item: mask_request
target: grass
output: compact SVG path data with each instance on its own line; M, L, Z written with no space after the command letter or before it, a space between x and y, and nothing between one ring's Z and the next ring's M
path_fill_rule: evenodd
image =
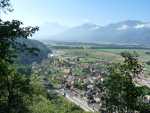
M116 61L114 62L119 61L121 61L122 57L120 55L113 53L109 52L101 51L94 49L67 49L63 50L65 53L65 55L63 56L76 57L74 56L81 57L82 61L84 61L95 62L100 60L109 61Z
M97 49L97 51L106 52L115 53L113 54L118 54L125 51L131 52L136 51L137 52L139 56L139 60L144 64L145 75L148 76L150 76L150 65L147 65L146 62L149 61L150 61L150 54L146 54L146 52L150 52L150 50L146 49Z
M63 56L68 57L78 57L80 58L80 62L85 62L89 63L87 62L95 63L101 60L108 62L110 61L111 62L120 62L124 59L120 56L120 53L126 51L131 52L135 51L137 52L139 56L139 60L144 64L145 75L148 76L146 75L150 76L150 65L147 65L146 62L149 61L150 61L150 54L146 54L145 52L149 52L150 50L146 49L64 49L59 51L63 51Z

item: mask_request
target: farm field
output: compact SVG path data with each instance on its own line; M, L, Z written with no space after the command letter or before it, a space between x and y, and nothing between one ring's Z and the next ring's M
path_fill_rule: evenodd
M144 67L147 72L150 72L150 65L147 65L146 62L150 61L150 54L146 54L146 52L150 52L150 50L146 49L60 49L56 51L62 52L61 53L61 55L67 57L81 57L82 60L81 61L89 62L93 62L93 63L97 61L102 60L115 63L116 62L121 62L123 60L120 54L121 52L125 52L125 51L129 52L133 52L135 51L139 56L139 60L143 63Z
M130 52L134 52L135 51L139 56L139 60L143 63L145 72L145 76L150 76L150 65L147 64L148 61L150 61L150 54L146 54L150 52L150 50L146 49L99 49L96 51L105 52L112 53L113 54L117 54L117 55L121 53L122 52L126 51Z
M120 54L121 53L126 51L129 52L136 52L138 54L140 62L144 65L144 72L146 77L150 76L150 65L147 64L148 61L150 61L150 53L149 55L150 50L146 49L57 49L59 50L56 50L60 52L62 57L69 57L67 58L72 57L70 58L75 57L79 57L81 59L80 62L90 62L95 63L99 61L103 61L115 63L121 62L123 59Z

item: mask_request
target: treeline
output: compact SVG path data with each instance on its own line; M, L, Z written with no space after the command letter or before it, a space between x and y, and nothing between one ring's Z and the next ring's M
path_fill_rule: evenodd
M56 49L84 49L84 47L80 47L70 46L51 46L51 48Z
M48 42L44 42L50 47L56 49L80 49L84 48L97 49L150 49L150 47L145 45L131 45L121 44L123 45L119 44L104 44L96 43L76 42L71 42L55 41L50 41Z
M67 45L57 45L59 46L56 45L54 46L50 46L51 48L56 49L82 49L86 48L91 49L149 49L149 48L137 46L121 46L117 45L119 46L114 45L110 45L98 46L89 46L91 45L85 46L87 45L82 46L78 46L72 45L73 46Z

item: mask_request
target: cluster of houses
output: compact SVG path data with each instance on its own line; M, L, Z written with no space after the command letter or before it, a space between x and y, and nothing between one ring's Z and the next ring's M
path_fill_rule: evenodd
M94 106L98 105L98 107L101 107L101 101L102 92L100 88L96 86L96 83L101 82L103 82L105 76L107 72L98 68L95 68L99 65L109 65L111 62L100 61L94 64L90 63L80 63L80 58L76 58L76 57L71 59L68 57L64 58L60 57L56 57L58 58L53 58L55 59L51 62L53 66L59 69L63 70L63 74L62 76L58 76L55 78L59 80L61 84L61 88L69 91L70 93L70 94L78 96L81 98L85 99L88 104L90 105L94 105ZM73 73L73 69L77 66L80 67L82 69L86 69L89 71L88 74L82 75L84 76L77 75ZM42 64L43 66L39 66L36 64L34 64L32 68L37 71L37 67L38 67L38 71L43 70L43 67L44 67L50 63L46 61L46 62ZM146 103L150 103L150 96L147 96L143 98ZM47 73L47 71L44 72ZM52 57L54 56L49 56Z
M96 84L97 81L102 82L103 82L104 76L105 72L102 72L97 69L94 68L94 65L88 66L90 65L84 64L80 64L81 68L89 68L90 71L89 74L88 74L84 76L79 76L75 75L72 73L72 69L70 68L68 68L64 69L64 78L62 80L61 88L65 89L70 91L71 94L78 96L80 96L80 97L85 99L89 105L94 105L92 104L96 105L96 104L100 105L100 98L101 94L100 96L101 91L97 88L95 84Z
M80 60L76 60L74 63L72 60L70 67L68 65L67 69L65 66L64 69L64 75L62 81L61 87L65 89L65 90L69 90L71 94L82 97L86 100L89 105L94 105L94 106L98 105L100 109L101 105L101 101L102 91L94 84L97 82L103 82L106 72L95 68L96 66L101 64L108 65L111 63L109 62L107 62L101 61L94 64L82 63L77 62ZM77 65L81 68L84 69L88 69L89 71L90 72L86 75L81 76L75 75L72 71L72 69ZM145 103L150 103L150 96L147 96L143 98ZM78 63L76 64L76 62Z

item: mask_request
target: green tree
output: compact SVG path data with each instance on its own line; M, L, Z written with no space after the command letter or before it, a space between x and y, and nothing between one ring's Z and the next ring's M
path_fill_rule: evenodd
M8 21L4 21L0 19L0 113L29 113L29 110L27 106L29 101L27 100L31 97L32 89L30 86L30 79L20 73L18 73L15 67L15 62L14 62L16 58L17 57L16 52L26 47L25 45L21 45L17 42L16 41L17 38L27 38L28 36L32 36L33 33L38 30L38 27L30 27L32 26L26 27L20 27L24 24L21 22L16 20ZM10 0L0 0L0 12L11 12L12 10L10 2Z
M122 63L111 65L109 68L108 74L105 80L104 81L104 87L105 97L104 102L106 109L107 112L111 112L132 113L137 110L138 111L140 111L140 108L139 110L141 104L140 103L142 99L143 95L144 97L143 88L141 87L139 87L135 85L134 78L138 76L143 72L143 68L142 64L138 61L138 57L137 54L133 53L133 54L127 52L120 54L123 56L124 60L124 62Z

